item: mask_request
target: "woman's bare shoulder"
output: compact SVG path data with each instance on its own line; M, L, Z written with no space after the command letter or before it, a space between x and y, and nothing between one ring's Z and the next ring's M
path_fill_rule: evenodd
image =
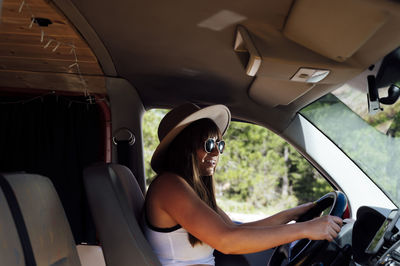
M168 172L166 172L159 175L154 179L149 188L149 194L154 194L158 196L164 196L165 194L178 193L178 194L186 192L192 191L192 189L186 181L180 176L174 173Z
M154 216L154 212L160 213L164 214L164 220L173 220L174 223L185 223L183 220L179 221L177 213L183 209L189 211L194 206L198 205L200 200L197 195L187 182L180 176L173 173L163 173L156 178L151 184L146 197L146 206L151 212L149 216ZM166 214L169 218L165 218Z

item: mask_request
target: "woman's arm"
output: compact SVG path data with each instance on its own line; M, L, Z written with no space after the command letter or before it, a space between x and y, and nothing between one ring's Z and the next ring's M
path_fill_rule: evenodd
M310 209L314 206L315 206L315 203L310 202L310 203L303 204L293 208L286 210L280 212L276 214L261 220L256 221L242 224L245 226L268 226L285 224L291 221L296 220L304 213Z
M336 237L342 223L341 219L337 217L327 216L307 222L286 225L258 226L238 226L231 222L227 221L218 213L213 210L202 201L188 184L180 177L173 174L164 174L164 175L153 192L156 197L157 205L177 223L178 223L197 238L224 253L236 254L256 252L274 247L303 238L309 238L315 240L325 239L330 241Z
M218 209L218 213L224 221L228 224L234 224L234 223L231 219L221 208L217 207Z
M310 209L314 206L315 206L315 203L310 202L310 203L303 204L293 208L286 210L280 212L276 214L263 219L251 222L243 223L239 224L242 226L269 226L285 224L291 221L296 220L304 213ZM218 207L218 212L224 220L224 221L228 223L231 222L233 223L229 217L222 209Z

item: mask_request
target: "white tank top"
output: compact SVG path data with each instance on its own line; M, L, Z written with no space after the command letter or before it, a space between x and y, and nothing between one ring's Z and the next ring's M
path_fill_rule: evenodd
M204 243L195 245L193 248L188 239L188 232L179 225L171 228L165 228L167 229L153 227L147 220L144 227L145 235L155 253L163 266L183 266L197 264L215 265L213 253L214 249L210 246Z

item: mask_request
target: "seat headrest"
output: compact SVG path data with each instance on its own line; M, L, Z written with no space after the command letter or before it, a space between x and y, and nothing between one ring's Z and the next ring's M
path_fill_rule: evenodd
M161 265L144 235L140 227L141 217L141 212L144 202L144 197L136 179L130 170L125 166L117 164L108 164L101 163L88 167L84 171L84 182L91 210L95 223L99 238L103 248L105 259L107 265L117 266L142 265L156 266Z
M37 265L81 265L80 263L72 233L63 208L53 185L49 179L40 175L20 173L3 175L10 185L16 197L28 233L34 256ZM25 265L24 256L16 226L8 204L3 191L0 188L0 260L3 265Z
M123 190L127 199L129 206L133 212L137 221L140 221L142 212L142 208L144 203L144 196L136 179L130 169L123 165L115 164L108 164L108 170L110 174L111 178L115 178L119 180L113 184L121 186L119 188Z

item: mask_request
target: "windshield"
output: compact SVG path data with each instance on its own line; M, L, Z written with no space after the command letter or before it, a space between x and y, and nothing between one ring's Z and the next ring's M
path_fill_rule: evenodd
M398 207L400 202L400 121L400 101L391 106L383 106L384 110L374 115L368 113L367 93L349 84L346 84L334 92L323 97L299 112L323 132L327 136L361 168L388 196Z

